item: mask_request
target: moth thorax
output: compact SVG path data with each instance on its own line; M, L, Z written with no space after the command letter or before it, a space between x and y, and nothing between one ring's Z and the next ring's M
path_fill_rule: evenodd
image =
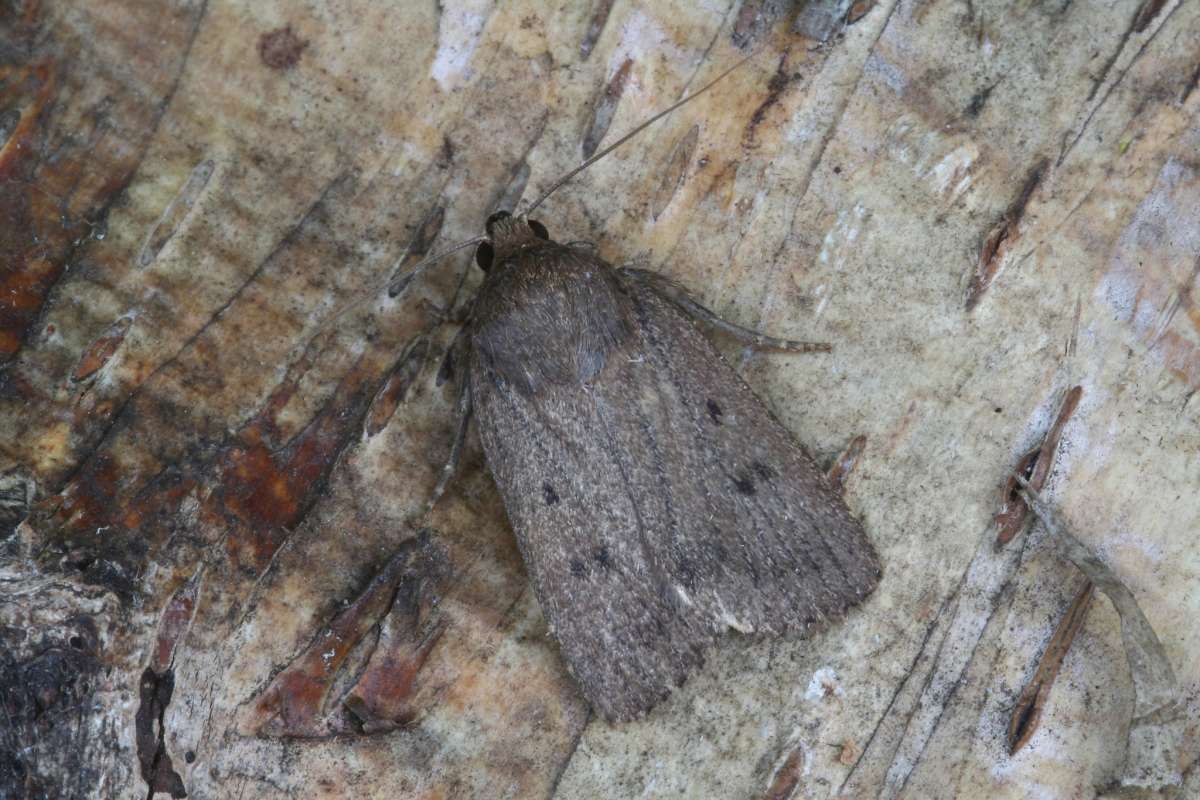
M493 222L489 229L492 244L497 252L509 252L521 249L526 246L537 244L541 241L526 219L522 217L504 217Z

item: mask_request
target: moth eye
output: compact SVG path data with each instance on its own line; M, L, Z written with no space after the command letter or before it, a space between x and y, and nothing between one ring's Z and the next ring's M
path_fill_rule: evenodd
M475 260L478 266L485 272L489 271L492 265L494 256L494 250L492 245L488 242L483 242L478 245L475 254Z
M511 217L510 213L506 211L497 211L489 216L485 224L485 229L489 236L493 235L493 226L499 221Z
M545 226L541 223L535 220L527 220L528 224L536 236L544 240L549 240L548 232Z

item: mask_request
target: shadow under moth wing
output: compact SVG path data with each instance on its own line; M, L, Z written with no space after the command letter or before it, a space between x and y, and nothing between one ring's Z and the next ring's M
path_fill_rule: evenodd
M642 273L618 270L585 251L530 237L501 253L499 230L496 265L484 280L471 322L470 389L485 453L551 631L586 698L610 721L642 716L703 662L705 648L729 628L747 633L790 634L837 617L876 587L880 573L878 559L864 532L818 467L676 304Z

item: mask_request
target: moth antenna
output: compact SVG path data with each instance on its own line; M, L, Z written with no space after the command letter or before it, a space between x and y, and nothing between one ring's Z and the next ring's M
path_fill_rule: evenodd
M567 173L557 181L523 212L516 216L526 216L534 211L551 195L577 175L652 124L708 91L727 76L753 58L758 52L754 52L741 59L694 93L688 95L644 121L610 145L604 148Z
M422 260L410 271L401 275L394 276L385 284L389 289L389 295L393 297L400 293L410 283L421 275L433 264L465 248L488 241L488 236L478 236L458 243L441 252L437 253Z
M390 297L395 297L433 264L463 249L486 241L486 236L479 236L458 243L443 251L424 259L409 271L399 275L391 274L387 278L372 285L344 304L327 320L321 325L317 332L325 330L349 311L374 296L384 288L388 289Z

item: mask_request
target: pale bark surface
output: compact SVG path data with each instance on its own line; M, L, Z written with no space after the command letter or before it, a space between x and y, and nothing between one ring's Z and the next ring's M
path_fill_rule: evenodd
M1036 526L997 551L994 520L1010 470L1046 434L1068 388L1083 387L1042 494L1138 600L1178 677L1181 707L1173 725L1184 796L1200 796L1199 458L1200 386L1200 4L1191 0L883 0L851 6L853 22L824 43L793 33L785 3L611 2L545 3L228 0L18 0L0 5L0 607L0 797L147 797L148 786L193 797L850 797L963 798L1093 797L1121 778L1134 697L1116 612L1099 594L1077 630L1027 745L1008 754L1008 718L1083 578ZM557 240L590 240L613 263L640 262L677 280L730 320L778 335L834 342L832 355L755 357L742 363L747 380L808 447L827 463L860 433L867 444L845 488L885 564L881 588L845 622L805 642L727 640L701 672L644 720L612 727L588 713L547 634L475 436L424 540L410 541L451 442L454 382L438 382L438 365L457 328L437 315L466 271L468 293L479 279L466 254L449 260L395 301L377 292L328 325L335 311L420 254L477 234L491 209L533 196L584 155L735 62L734 34L762 52L708 94L633 141L553 197L537 215Z

